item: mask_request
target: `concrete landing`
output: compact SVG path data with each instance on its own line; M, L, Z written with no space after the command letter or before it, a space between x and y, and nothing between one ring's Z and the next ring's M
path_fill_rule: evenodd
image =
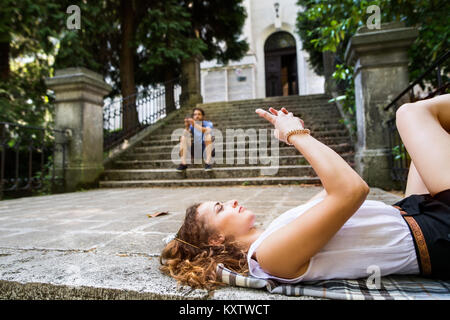
M261 227L267 226L275 217L287 210L303 203L320 191L321 187L291 186L238 186L230 187L150 188L102 189L89 191L0 201L0 299L237 299L316 299L311 297L292 297L270 294L263 290L229 287L219 289L209 296L207 290L193 290L188 287L177 288L176 282L159 271L159 255L164 245L162 239L173 233L177 232L183 220L186 208L195 202L210 200L223 201L233 199L256 213L256 223ZM401 198L396 195L373 188L368 198L392 204ZM146 215L158 211L167 211L170 213L152 219Z

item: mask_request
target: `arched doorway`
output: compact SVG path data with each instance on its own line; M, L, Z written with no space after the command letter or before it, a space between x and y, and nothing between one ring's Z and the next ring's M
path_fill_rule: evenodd
M297 59L296 52L296 44L295 39L290 33L283 31L273 33L273 34L268 37L264 45L265 63L266 95L265 97L276 96L298 95Z

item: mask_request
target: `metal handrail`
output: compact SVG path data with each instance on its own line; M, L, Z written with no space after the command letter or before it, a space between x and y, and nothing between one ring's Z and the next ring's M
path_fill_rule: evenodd
M391 170L391 176L393 180L402 182L404 188L406 183L409 169L409 165L411 160L405 147L402 142L396 127L396 115L395 112L387 122L389 143L390 151L389 162ZM414 86L418 84L427 76L437 68L437 81L438 88L429 93L428 96L422 99L427 99L439 94L444 93L446 89L450 87L450 83L442 84L442 78L440 75L441 72L440 65L450 57L450 51L448 51L438 59L420 76L404 90L388 105L384 109L385 111L390 109L393 106L397 106L399 100L406 94L412 90ZM415 100L414 96L409 98Z
M436 68L438 68L437 72L438 84L439 89L442 85L442 80L440 74L440 70L439 66L448 58L450 57L450 50L443 55L439 58L418 78L405 89L393 100L383 109L386 111L388 110L393 106L408 92L416 85L420 83L430 72Z
M183 81L182 77L178 77L160 84L158 88L153 88L142 91L112 102L103 107L104 146L104 150L108 150L112 148L159 120L167 116L165 101L165 86L171 83L174 84L174 104L175 109L179 109L180 105L179 97L175 95L175 93L181 89L180 83ZM134 127L124 129L124 115L132 115L137 116L137 123Z
M35 192L46 188L45 182L49 180L51 190L45 190L55 192L64 191L65 161L65 154L71 131L68 129L57 129L40 127L8 122L0 122L0 201L5 195L16 197L31 195ZM61 175L57 176L55 170L55 152L58 148L62 148L61 166ZM59 136L54 138L53 146L49 148L46 141L46 134L49 130L53 133L58 133ZM49 155L53 155L53 160L52 167L48 169L48 157ZM26 134L26 130L38 131L38 134ZM14 137L14 145L9 144L10 139ZM62 185L59 190L54 189L57 184ZM51 178L47 178L46 170Z
M104 105L104 108L106 108L113 104L116 104L120 102L123 102L139 95L141 95L152 91L152 89L148 89L143 91L142 91L126 96L114 101L112 101L108 104ZM164 86L169 83L174 82L181 81L181 76L179 76L177 77L172 79L158 84L158 85L163 86Z

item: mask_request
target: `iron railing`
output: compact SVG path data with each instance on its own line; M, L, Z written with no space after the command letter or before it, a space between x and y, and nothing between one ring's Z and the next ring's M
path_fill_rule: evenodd
M104 150L109 150L115 146L166 116L168 112L180 108L180 96L183 78L179 77L163 83L159 85L113 102L105 105L103 109ZM166 88L172 89L166 96Z
M65 158L66 148L68 141L67 130L50 129L5 122L0 122L0 200L6 198L13 198L33 195L37 192L52 193L64 191ZM62 156L55 160L55 155L58 150ZM59 160L62 163L55 163Z
M442 66L446 66L448 71L448 66L446 65L450 60L450 51L448 51L438 59L420 76L405 89L390 103L384 108L385 111L390 110L394 110L394 115L391 119L387 121L390 153L390 159L391 175L393 180L401 182L404 187L406 183L411 159L407 151L402 142L396 127L396 123L395 112L402 104L431 98L437 95L448 93L450 87L450 83L446 74L442 75ZM424 80L436 72L436 84L432 90L423 97L416 96L413 89Z

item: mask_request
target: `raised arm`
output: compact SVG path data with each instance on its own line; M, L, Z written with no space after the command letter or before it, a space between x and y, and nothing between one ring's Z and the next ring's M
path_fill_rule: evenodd
M211 127L206 126L204 127L202 126L201 121L195 121L194 119L190 118L186 119L185 122L186 124L186 121L195 128L195 129L204 133L211 133L212 131L212 124L211 122Z
M307 201L307 203L312 201L318 198L322 198L326 196L327 194L326 190L324 189L323 189L318 193L316 194L311 198Z
M328 242L363 203L369 191L369 187L361 177L334 151L308 134L296 134L290 136L289 142L293 144L298 151L302 153L318 175L325 189L326 194L324 200L312 207L306 212L289 224L280 228L265 239L258 248L256 254L258 261L262 268L273 275L285 278L295 278L303 273L310 259ZM282 141L286 142L286 134L293 129L303 129L302 121L294 116L285 109L278 111L270 108L271 114L260 109L256 110L258 114L274 124L277 137Z

